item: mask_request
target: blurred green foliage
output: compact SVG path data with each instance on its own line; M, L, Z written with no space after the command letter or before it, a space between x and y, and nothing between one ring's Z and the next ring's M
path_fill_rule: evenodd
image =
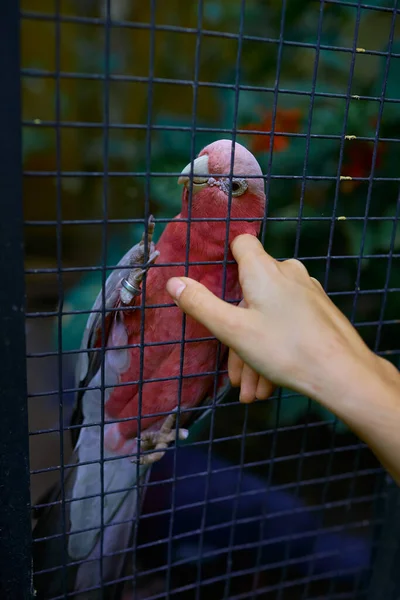
M266 222L265 249L278 258L292 257L296 248L312 275L326 283L329 292L350 292L334 298L340 308L358 324L360 333L372 348L382 351L398 351L399 323L383 324L378 341L376 321L398 319L399 292L388 292L383 309L384 295L375 291L385 287L400 289L400 271L396 254L389 276L387 256L393 234L398 193L400 120L399 105L385 99L400 100L400 30L396 26L387 82L385 76L390 35L392 14L338 3L290 0L284 17L283 46L279 46L282 2L278 1L247 0L244 17L238 114L235 122L235 89L240 13L240 0L204 0L202 15L198 74L200 86L194 86L198 17L198 3L158 2L155 17L157 28L153 36L145 25L151 22L150 4L113 0L112 9L109 98L108 165L104 161L105 87L100 77L85 78L83 74L104 76L106 65L104 27L68 19L59 24L60 44L59 68L63 73L79 73L81 77L60 77L58 92L54 77L23 77L24 153L25 168L30 171L54 171L59 163L62 170L76 175L63 177L26 177L24 181L25 214L27 220L56 220L59 200L62 220L143 218L146 196L146 177L131 177L132 172L178 173L191 158L191 129L196 126L195 151L227 133L206 132L200 128L239 129L237 140L253 150L265 174L285 177L268 179L268 218L292 218ZM62 225L62 257L57 256L55 226L26 227L27 267L56 267L60 257L64 267L101 265L103 225ZM55 21L24 19L22 29L22 52L24 69L42 69L50 74L57 69ZM89 310L102 282L99 271L81 276L73 272L63 275L64 309ZM180 192L173 177L150 177L149 200L154 217L173 217L180 209ZM126 249L139 239L140 225L107 224L109 265L115 264ZM57 274L28 277L28 299L31 305L58 304ZM63 0L62 13L67 17L103 17L103 2ZM69 350L78 348L86 316L64 317L63 346ZM280 423L293 423L304 410L308 401L288 399L280 403ZM102 173L105 169L122 174L107 179L107 215L103 215L103 177L84 177L84 172ZM24 0L24 9L52 14L52 0ZM279 136L275 136L272 157L270 133L273 119ZM151 86L147 82L151 54L155 80ZM391 1L364 1L367 5L391 7ZM374 178L370 181L338 180L339 176ZM332 258L327 277L327 257L330 235ZM400 233L396 233L393 251L399 253ZM54 125L58 117L62 123L57 137ZM366 139L387 138L376 145ZM266 410L270 423L277 416ZM364 293L353 299L356 287ZM246 133L247 129L259 131L261 135ZM223 83L226 87L212 87L211 83ZM150 158L145 150L150 141ZM194 99L198 108L193 116ZM149 120L154 129L145 128Z

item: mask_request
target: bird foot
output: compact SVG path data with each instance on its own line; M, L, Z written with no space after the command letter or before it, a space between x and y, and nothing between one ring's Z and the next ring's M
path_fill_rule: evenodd
M176 440L176 430L175 426L176 418L176 413L172 412L165 420L159 431L151 432L144 432L141 436L139 447L140 451L153 451L149 454L141 455L138 462L143 465L148 465L158 461L164 456L166 449L170 443ZM180 428L178 430L178 439L182 441L188 438L189 433L188 429ZM135 458L132 462L137 462Z
M145 274L152 264L154 264L160 253L155 249L155 245L152 241L152 239L155 227L154 219L151 215L148 220L147 243L147 248L149 256L147 263L145 263L145 233L143 233L140 243L136 246L136 250L131 257L131 264L143 264L143 268L137 266L131 269L128 276L121 281L120 300L125 305L130 305L136 296L141 295L141 283Z

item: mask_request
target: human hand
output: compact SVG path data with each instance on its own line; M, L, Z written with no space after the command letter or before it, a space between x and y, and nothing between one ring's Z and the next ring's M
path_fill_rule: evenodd
M241 387L241 402L250 402L257 398L267 398L272 392L275 385L282 385L319 400L329 394L338 393L341 384L349 382L349 377L362 377L367 371L378 367L381 360L369 350L355 329L324 292L322 286L310 276L302 263L293 259L282 262L277 261L265 252L260 242L252 235L240 235L231 243L231 250L239 266L239 277L245 301L238 307L225 302L215 296L201 284L185 277L170 279L166 288L182 310L205 325L214 335L230 348L228 368L232 385Z

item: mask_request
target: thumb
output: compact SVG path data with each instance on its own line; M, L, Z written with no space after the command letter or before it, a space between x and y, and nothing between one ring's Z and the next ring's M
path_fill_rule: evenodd
M224 301L217 297L203 285L187 277L175 277L168 280L166 287L168 292L174 300L177 305L187 314L204 325L210 332L227 345L235 345L235 334L237 331L237 326L240 321L237 311L243 310Z

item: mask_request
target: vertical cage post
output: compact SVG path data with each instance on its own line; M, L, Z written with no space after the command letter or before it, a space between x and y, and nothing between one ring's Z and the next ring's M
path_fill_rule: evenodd
M24 263L23 240L21 125L20 68L19 4L18 0L3 0L0 4L0 113L2 117L0 141L0 389L0 597L5 600L10 599L16 600L31 598L31 533L29 503L29 457L24 314Z

